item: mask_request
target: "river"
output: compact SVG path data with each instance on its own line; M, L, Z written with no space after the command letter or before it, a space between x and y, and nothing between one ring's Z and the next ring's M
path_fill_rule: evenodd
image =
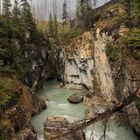
M83 94L84 90L73 90L61 88L59 87L59 83L58 83L55 81L50 81L45 83L43 88L42 90L38 92L38 96L40 96L44 98L45 99L49 99L49 101L47 101L47 109L46 109L39 114L33 117L31 121L34 127L38 134L38 139L40 140L44 140L43 135L43 123L49 115L50 116L64 116L70 121L78 120L84 118L84 105L83 103L77 104L71 104L67 101L67 97L68 97L73 94L78 92ZM126 127L127 126L122 126L118 127L118 125L115 120L110 120L107 126L106 140L137 140L137 139L135 135L131 129ZM93 140L89 137L92 132L92 130L94 130L93 132L94 140L99 140L103 133L103 126L102 121L101 121L93 125L85 129L86 136L86 140Z

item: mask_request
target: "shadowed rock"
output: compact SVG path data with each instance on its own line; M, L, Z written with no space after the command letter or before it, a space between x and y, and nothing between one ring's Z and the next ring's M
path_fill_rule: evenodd
M78 93L76 93L74 94L69 97L68 98L67 100L71 103L78 104L76 103L81 103L83 100L83 96Z

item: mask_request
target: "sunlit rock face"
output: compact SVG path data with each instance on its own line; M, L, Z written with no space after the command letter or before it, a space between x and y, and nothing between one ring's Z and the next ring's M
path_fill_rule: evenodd
M103 97L110 101L113 100L115 101L117 99L113 98L115 97L114 92L115 92L114 89L114 84L112 76L111 68L109 63L108 58L106 54L106 50L107 40L110 38L104 33L100 34L100 29L97 29L96 34L96 39L94 41L94 71L95 79L98 81L96 82L98 86ZM98 89L97 92L99 91Z
M112 74L108 59L106 53L106 45L108 37L106 34L104 34L100 35L98 28L96 32L96 37L93 36L93 32L85 32L80 36L73 40L72 41L66 48L65 70L64 75L64 80L66 84L66 86L74 88L85 86L91 93L101 96L106 100L109 101L116 101L116 99L114 93L114 85L112 77Z
M88 89L92 91L93 87L93 71L94 61L92 58L92 48L91 44L92 40L91 35L89 32L84 32L83 35L76 39L72 41L70 45L66 48L67 57L65 63L65 71L64 78L65 82L67 82L70 86L75 85L75 87L82 86L80 85L84 85L89 88Z

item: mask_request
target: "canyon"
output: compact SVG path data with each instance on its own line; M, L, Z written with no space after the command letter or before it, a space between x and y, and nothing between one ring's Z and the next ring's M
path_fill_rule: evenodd
M114 57L110 59L111 52L107 53L111 43L119 45L119 39L128 34L130 30L124 19L124 15L126 15L125 2L111 1L104 6L97 8L97 13L90 18L94 21L94 26L87 28L79 34L71 38L63 45L59 44L57 47L51 46L51 40L42 36L44 35L37 34L39 39L39 44L35 39L32 43L32 35L29 31L25 31L25 35L21 39L17 38L13 40L15 46L19 53L13 61L13 64L10 59L2 53L0 60L0 91L1 95L0 110L0 124L1 122L0 131L5 140L34 140L41 139L38 133L43 134L42 129L43 125L42 121L44 121L44 135L47 139L53 139L54 136L59 140L73 140L77 139L81 140L85 138L86 133L84 132L86 127L94 123L94 121L100 121L104 119L116 118L121 124L121 117L123 122L126 122L131 130L132 137L140 139L140 112L139 105L140 73L139 71L140 67L139 58L128 55L124 57L120 51L119 56L115 62ZM75 96L76 94L80 95L79 98L81 98L80 104L70 104L67 100L71 96ZM14 66L20 67L19 74L17 68L15 72L11 68L16 67ZM68 130L70 133L64 137L59 134L67 133ZM55 84L50 84L54 79L59 81L59 83L55 81ZM105 127L102 123L100 127ZM106 133L104 129L100 131ZM67 117L67 114L73 118ZM114 120L112 125L115 126ZM36 34L32 34L34 38ZM118 130L116 126L114 130Z

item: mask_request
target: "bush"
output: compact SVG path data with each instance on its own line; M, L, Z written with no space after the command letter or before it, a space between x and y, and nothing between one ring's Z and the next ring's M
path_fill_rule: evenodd
M126 51L124 52L126 53L125 56L131 56L138 60L140 60L140 29L136 28L136 29L131 30L131 32L130 32L121 38L120 42L120 46L121 44Z
M117 43L113 43L113 41L108 42L106 51L110 61L112 62L116 61L120 58L121 60L121 58L125 59L129 57L132 57L137 60L140 60L140 29L136 28L136 29L131 30L131 32L129 32L124 35L119 39Z
M109 42L108 41L107 46L106 52L108 56L110 61L112 62L116 62L117 61L119 57L119 53L118 46L114 44L112 43L114 42Z
M4 82L0 80L0 106L3 105L5 105L12 97L10 94L10 93L7 87L6 88L6 83L4 83Z

